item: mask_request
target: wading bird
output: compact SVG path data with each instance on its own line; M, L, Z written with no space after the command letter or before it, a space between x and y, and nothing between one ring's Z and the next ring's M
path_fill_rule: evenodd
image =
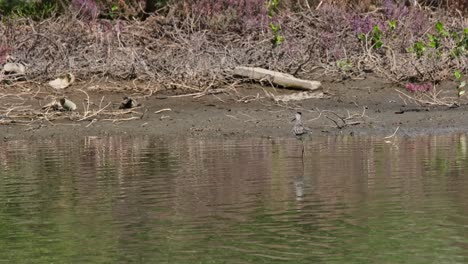
M295 135L297 139L301 140L302 144L302 159L304 155L304 149L303 136L309 132L309 130L308 129L304 127L302 120L302 114L301 112L297 112L295 115L295 118L291 121L294 121L294 125L292 130L294 137Z
M291 121L294 121L293 133L296 137L300 137L305 134L307 133L307 131L304 127L302 121L302 114L301 112L297 112L295 115L295 118Z

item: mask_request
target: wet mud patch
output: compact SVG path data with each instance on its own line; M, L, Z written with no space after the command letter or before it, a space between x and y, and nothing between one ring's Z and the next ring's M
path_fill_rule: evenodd
M264 89L277 94L293 93L287 90L262 87L256 84L245 84L232 91L202 95L184 94L176 90L167 90L154 93L136 93L130 90L117 92L86 90L86 87L77 85L66 90L63 95L52 95L48 92L38 93L33 90L24 95L25 91L20 92L11 88L2 88L0 102L1 106L0 134L5 140L17 138L95 136L108 135L144 135L162 137L201 137L205 138L220 137L291 137L292 119L296 110L303 113L304 125L311 129L312 136L329 135L367 135L388 136L398 128L398 135L435 134L455 132L463 132L468 131L467 106L463 104L457 107L418 105L404 100L395 89L405 89L376 77L369 77L361 80L348 80L343 82L323 81L323 88L326 98L284 103L274 101L265 95ZM77 104L77 110L72 112L58 111L52 119L45 116L43 106L55 96L64 96ZM119 109L124 96L130 96L141 105L128 109ZM450 94L453 84L448 82L439 86ZM25 111L21 117L21 108L34 112Z

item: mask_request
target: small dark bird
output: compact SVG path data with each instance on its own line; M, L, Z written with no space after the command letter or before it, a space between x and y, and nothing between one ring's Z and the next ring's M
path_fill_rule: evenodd
M128 109L136 107L142 105L138 103L133 99L133 98L125 96L122 101L119 107L119 109Z

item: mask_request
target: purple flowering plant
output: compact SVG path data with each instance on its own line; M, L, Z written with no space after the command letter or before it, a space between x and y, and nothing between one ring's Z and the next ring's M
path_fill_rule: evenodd
M408 91L413 92L427 92L431 90L433 86L432 83L428 82L426 83L419 83L421 84L415 83L409 83L405 84L405 87Z
M80 14L82 18L87 19L96 19L100 13L100 9L98 5L95 0L72 0L71 3L71 7Z

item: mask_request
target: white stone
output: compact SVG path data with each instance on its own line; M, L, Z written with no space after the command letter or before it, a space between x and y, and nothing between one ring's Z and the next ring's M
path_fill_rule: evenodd
M24 65L19 63L5 63L3 67L4 72L11 72L17 74L25 74L26 69Z
M69 73L64 77L60 77L49 82L48 84L55 89L58 90L66 88L74 82L75 78L73 74Z
M77 109L77 107L75 103L65 98L61 98L60 101L60 103L63 108L64 109L68 111L73 111Z

